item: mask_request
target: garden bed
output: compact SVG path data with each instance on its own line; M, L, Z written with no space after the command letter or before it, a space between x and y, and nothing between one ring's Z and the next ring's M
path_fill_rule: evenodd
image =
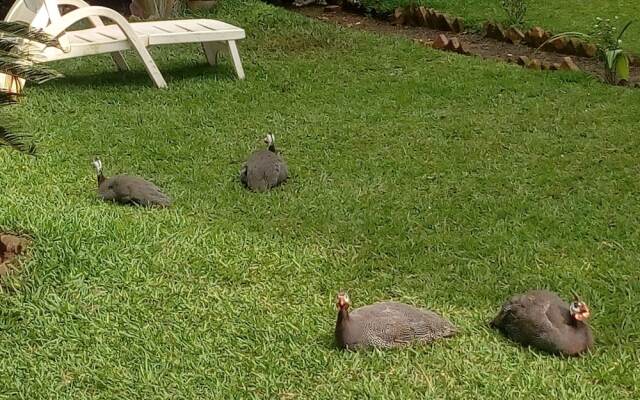
M598 1L568 0L551 2L544 0L527 0L524 22L527 27L538 25L557 32L577 31L588 33L592 30L596 17L607 18L619 17L620 22L637 18L640 14L640 2L630 0L614 1ZM508 17L499 0L358 0L359 4L370 12L381 14L391 14L399 7L405 7L409 5L431 7L443 12L454 14L464 19L469 27L480 28L487 20L505 21ZM640 53L640 25L632 28L625 40L625 44L631 52Z
M533 69L541 70L546 69L558 69L579 70L596 77L601 80L605 81L605 73L600 60L593 57L569 56L558 52L538 51L533 47L520 43L512 43L487 37L484 33L466 32L455 33L448 30L436 29L425 26L411 26L393 22L387 19L375 18L364 15L360 12L336 6L323 7L319 6L308 6L306 7L290 7L290 9L310 17L352 28L386 34L404 36L424 45L465 54L517 64ZM628 86L640 87L640 66L635 61L631 67L631 77ZM453 38L459 45L441 45L442 34L450 43Z

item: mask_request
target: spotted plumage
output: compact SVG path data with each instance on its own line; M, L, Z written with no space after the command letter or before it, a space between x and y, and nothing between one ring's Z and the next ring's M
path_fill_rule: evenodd
M545 290L534 290L523 294L514 296L503 304L498 314L489 325L499 330L506 336L514 341L524 345L533 347L546 352L571 356L580 355L593 346L593 337L590 327L584 322L590 315L588 307L576 297L570 305L556 294Z
M359 308L349 312L349 302L347 294L338 294L337 305L339 309L335 330L335 338L339 347L348 349L377 348L394 348L416 343L429 343L438 339L452 336L456 333L456 329L451 323L432 311L421 309L405 304L393 302L381 302Z

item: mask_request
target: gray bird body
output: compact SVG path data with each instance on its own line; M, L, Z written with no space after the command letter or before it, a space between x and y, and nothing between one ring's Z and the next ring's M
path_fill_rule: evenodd
M101 198L106 201L112 201L124 204L132 204L144 206L157 206L166 207L170 206L171 202L170 198L166 195L154 184L145 180L141 177L125 175L119 175L107 178L100 183L98 191Z
M288 168L286 163L282 156L276 151L273 143L269 142L270 144L268 149L259 150L251 154L246 163L244 164L240 173L240 181L252 190L258 192L264 192L283 183L288 177ZM272 136L270 140L274 140Z
M356 309L351 312L345 309L340 309L338 313L338 319L336 323L335 334L336 341L339 347L350 349L359 349L372 347L381 348L393 348L415 343L429 343L438 339L452 336L456 333L456 329L451 323L432 311L420 309L405 304L393 302L381 302Z
M495 319L489 324L493 327L499 329L503 334L514 341L527 346L531 346L546 352L571 356L579 355L588 349L593 345L593 337L590 327L584 322L575 320L571 315L569 305L556 294L545 290L534 290L523 294L514 296L504 304Z
M99 159L95 159L93 164L97 171L98 191L99 197L106 201L111 201L123 204L129 204L145 206L155 206L166 207L170 206L171 202L170 198L166 195L155 185L140 177L127 175L119 175L107 178L103 175L102 168L102 163Z

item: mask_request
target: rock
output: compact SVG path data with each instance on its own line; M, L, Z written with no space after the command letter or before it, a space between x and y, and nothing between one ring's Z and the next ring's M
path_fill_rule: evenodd
M516 62L518 65L525 66L529 64L529 58L526 56L519 56L518 58L517 56Z
M452 51L456 51L460 48L460 44L459 39L455 37L451 37L447 46L446 49Z
M528 31L525 35L525 42L530 46L534 47L538 47L544 43L545 41L549 39L549 34L545 30L540 27L534 27Z
M426 20L427 18L427 26L432 29L436 29L438 24L437 18L435 10L431 9L432 8L427 8L426 11L427 11L427 15Z
M565 70L577 72L581 70L580 69L575 63L571 57L564 57L562 62L559 67L560 70Z
M398 25L404 25L404 24L406 20L405 10L403 8L399 7L397 8L396 8L393 14L392 21L393 24Z
M537 70L541 70L542 68L541 62L537 59L532 59L526 67L529 69Z
M505 39L509 42L513 44L517 44L525 40L525 35L519 29L515 27L510 27L506 33Z
M464 23L462 19L460 18L455 18L453 22L452 28L455 33L460 33L464 31Z
M573 44L575 48L575 55L582 57L587 57L586 53L585 52L585 44L583 41L575 39Z
M429 25L428 20L428 15L429 15L426 7L422 6L421 6L417 8L416 13L416 19L419 24L419 26L427 26Z
M596 56L598 49L596 44L590 43L582 42L580 48L580 50L583 55L583 56L592 58Z
M488 21L484 24L485 36L491 38L498 40L503 41L506 35L504 28L498 23Z
M579 40L575 40L574 43L575 51L575 55L582 57L587 57L584 46L585 44L583 41Z
M549 43L552 47L554 51L559 52L563 52L565 48L567 45L567 39L562 37L560 37L555 39Z
M578 47L580 46L580 42L577 39L571 38L566 41L566 44L562 51L565 54L574 55L578 55Z
M405 19L404 24L410 26L419 26L419 24L417 16L418 16L417 7L413 6L407 6L404 11L405 17Z
M451 31L449 22L446 15L436 12L437 29L439 29L445 31Z
M342 8L341 7L340 5L328 5L324 7L324 12L329 13L333 13L338 11Z
M457 37L453 37L449 39L449 42L447 48L448 50L459 53L463 53L464 51L460 42L458 38Z
M446 49L449 45L449 40L445 34L438 34L436 38L433 42L433 48L442 50Z
M484 36L486 37L493 38L495 31L495 27L494 23L490 21L486 21L483 25Z

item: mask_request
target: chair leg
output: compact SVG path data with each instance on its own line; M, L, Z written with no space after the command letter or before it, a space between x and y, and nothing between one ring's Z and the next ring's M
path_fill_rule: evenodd
M244 79L245 77L241 61L238 50L236 44L234 40L230 40L226 43L228 44L229 51L231 55L233 63L238 79Z
M213 42L203 42L202 45L207 61L211 66L215 66L217 63L220 50L222 50L220 44Z
M115 52L111 53L111 56L116 65L118 70L121 71L128 71L129 67L126 61L122 52Z
M148 73L155 85L159 88L166 88L167 86L166 82L163 77L156 64L149 53L147 49L143 46L134 46L138 52L139 56L143 62Z

